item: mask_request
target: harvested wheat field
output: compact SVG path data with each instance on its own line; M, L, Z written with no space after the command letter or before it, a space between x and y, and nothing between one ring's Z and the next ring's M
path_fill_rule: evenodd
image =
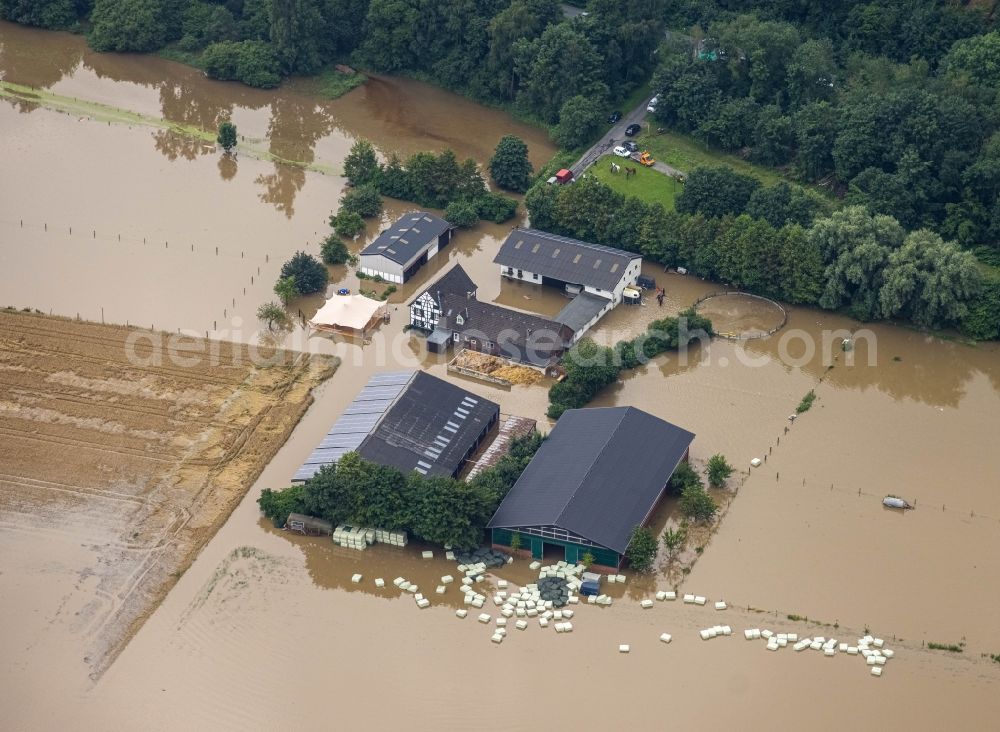
M290 351L254 352L247 346L9 311L0 311L0 558L0 614L16 625L0 644L3 657L60 653L76 648L75 660L84 659L93 677L100 675L230 513L294 427L312 400L311 389L334 372L336 362Z

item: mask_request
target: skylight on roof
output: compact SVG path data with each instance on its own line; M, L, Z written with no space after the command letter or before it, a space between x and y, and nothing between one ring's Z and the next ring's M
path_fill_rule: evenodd
M514 248L516 249L520 249L523 244L523 240L518 240L515 244Z
M536 242L533 246L532 249L532 253L537 253L540 247L540 244Z
M573 260L574 265L575 264L579 263L580 260L582 256L580 253L576 254Z
M610 271L613 273L617 271L619 267L619 263L615 262L612 266Z
M551 256L553 257L551 258L556 258L559 254L561 250L559 249L561 248L556 248L553 252Z
M415 233L420 233L420 230L417 228L415 227L411 230Z
M601 259L597 259L594 263L593 268L597 269L601 265L602 261Z

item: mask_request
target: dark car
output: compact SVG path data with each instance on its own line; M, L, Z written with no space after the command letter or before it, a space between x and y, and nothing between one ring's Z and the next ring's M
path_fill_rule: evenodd
M625 133L628 136L634 136L638 134L641 130L641 125L637 124L631 124L626 128Z
M617 123L622 117L622 113L616 110L611 113L608 118L608 123L613 124Z
M630 141L624 141L622 145L627 151L631 153L635 153L639 151L639 147L636 142Z

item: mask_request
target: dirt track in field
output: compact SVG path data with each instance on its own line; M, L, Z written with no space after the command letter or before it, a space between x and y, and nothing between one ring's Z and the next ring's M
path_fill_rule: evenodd
M265 353L269 365L254 366L247 347L24 313L0 310L0 530L8 557L25 556L28 561L2 562L5 584L28 588L37 576L74 574L70 587L43 599L33 592L9 593L3 600L7 616L25 624L16 638L29 648L54 642L83 650L92 677L99 676L227 517L295 426L312 400L311 389L333 372L334 362L284 350Z

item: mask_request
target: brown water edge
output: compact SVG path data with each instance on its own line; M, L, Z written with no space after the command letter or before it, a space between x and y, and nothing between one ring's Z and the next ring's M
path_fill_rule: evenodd
M58 667L63 674L98 677L231 513L310 404L312 388L331 375L336 365L322 357L276 352L265 369L252 366L245 345L213 344L217 362L208 362L209 345L192 339L177 348L180 356L201 361L182 369L157 362L137 330L0 310L0 435L0 542L5 560L0 579L0 610L7 620L0 641L4 656L12 660L0 683L11 700L38 688L31 683Z

